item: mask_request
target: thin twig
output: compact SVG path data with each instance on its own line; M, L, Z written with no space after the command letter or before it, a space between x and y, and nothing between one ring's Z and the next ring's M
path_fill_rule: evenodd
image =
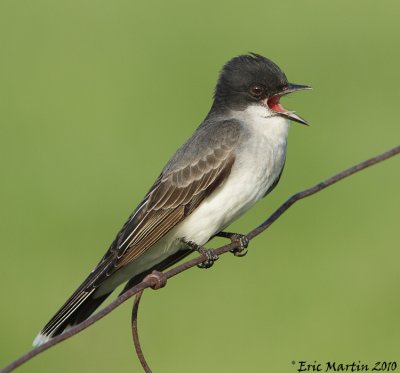
M400 153L400 145L392 149L360 163L339 173L332 177L294 195L284 203L266 220L260 225L247 234L250 240L264 231L274 222L290 207L297 201L306 197L310 196L347 177L366 168L376 164ZM65 332L23 355L1 370L1 373L6 373L10 372L27 361L44 351L82 331L105 316L135 294L153 285L148 282L142 281L121 295L108 305L101 310L84 321ZM166 278L170 278L182 272L199 264L206 258L202 255L181 264L164 273ZM217 255L221 255L233 249L237 248L239 244L234 242L214 250Z

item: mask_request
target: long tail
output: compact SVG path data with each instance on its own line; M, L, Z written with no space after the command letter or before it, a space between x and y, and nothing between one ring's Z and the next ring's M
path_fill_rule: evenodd
M93 294L96 289L88 291L82 290L79 288L66 302L46 325L43 329L36 337L33 343L35 347L39 346L56 336L62 333L70 327L78 324L83 321L91 315L111 293L105 294L95 298Z
M89 276L52 318L34 340L33 346L37 347L43 344L52 338L62 333L70 327L79 324L90 316L104 301L112 292L107 293L100 296L96 296L96 292L97 288L88 285L93 283L93 279L97 277L98 272L101 270L101 266L96 268L96 272L92 272ZM121 294L140 282L145 276L155 269L161 271L174 264L192 252L193 251L187 249L178 251L153 267L143 271L130 279Z

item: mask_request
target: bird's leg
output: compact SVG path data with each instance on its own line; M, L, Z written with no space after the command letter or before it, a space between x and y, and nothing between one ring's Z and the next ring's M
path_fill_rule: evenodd
M217 233L216 236L222 237L230 239L232 243L239 243L239 246L231 251L235 256L240 257L244 257L247 253L248 251L246 250L248 246L249 242L249 240L247 236L242 234L221 231L221 232Z
M213 249L208 249L201 246L192 241L185 241L186 244L192 249L198 252L206 257L205 261L197 265L198 268L206 269L211 267L214 263L219 257L218 256L214 251Z

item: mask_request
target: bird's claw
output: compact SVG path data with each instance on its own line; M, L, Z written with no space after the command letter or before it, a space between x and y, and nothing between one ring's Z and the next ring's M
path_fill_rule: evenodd
M230 236L231 241L234 243L239 243L239 245L237 248L233 249L230 251L234 256L238 257L242 257L246 256L248 252L247 248L249 244L249 239L246 235L238 234L235 233Z
M246 247L247 248L249 244L249 239L246 235L235 233L221 231L221 232L217 233L216 236L222 237L230 239L232 243L237 243L238 247L234 249L233 249L229 251L237 257L244 257L247 253Z
M200 254L206 257L206 259L201 263L196 266L199 268L206 269L212 267L215 261L219 259L218 255L217 255L213 249L208 249L201 246L191 241L189 241L185 243Z
M206 260L201 263L197 265L197 267L203 269L207 269L213 266L214 262L220 258L218 256L213 249L208 249L201 247L197 251L201 254L205 256L206 256Z
M235 257L243 257L247 255L248 251L247 249L243 248L244 249L240 248L236 248L230 251Z

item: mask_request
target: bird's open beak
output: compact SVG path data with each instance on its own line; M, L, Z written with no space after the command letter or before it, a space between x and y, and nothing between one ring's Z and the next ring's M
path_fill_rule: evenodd
M282 91L267 99L266 102L269 108L278 114L287 118L290 120L306 125L308 125L307 121L299 116L294 112L286 110L279 102L281 97L290 93L296 92L302 90L311 90L312 88L308 86L289 83Z

